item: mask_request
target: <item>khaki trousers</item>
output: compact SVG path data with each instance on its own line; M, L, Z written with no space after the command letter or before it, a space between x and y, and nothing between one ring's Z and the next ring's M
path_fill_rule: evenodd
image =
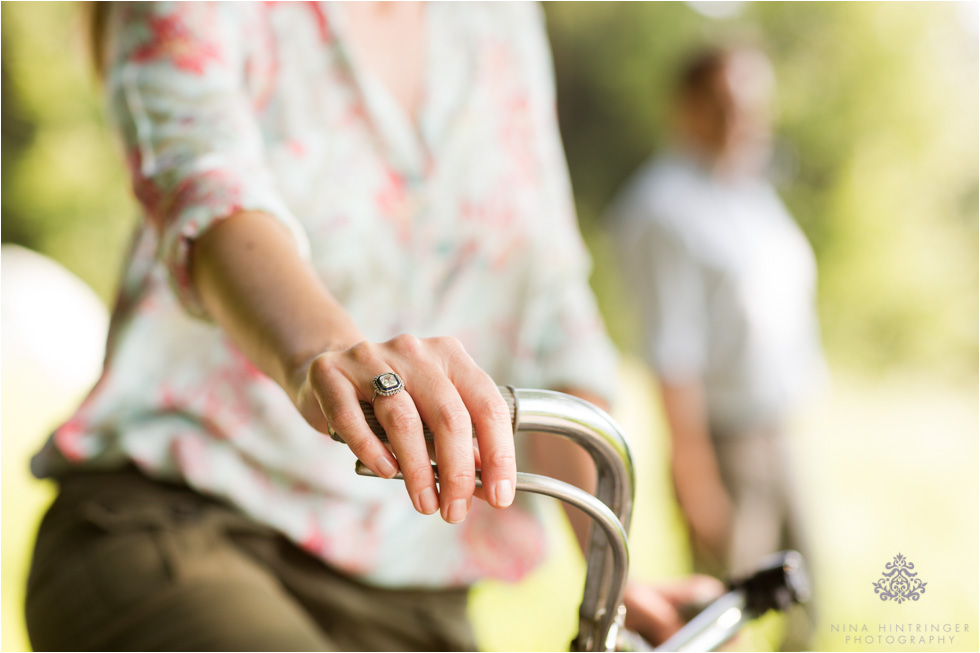
M777 429L764 429L751 433L741 434L713 433L711 438L722 482L733 502L734 515L726 561L719 561L715 553L693 549L695 570L724 578L729 573L739 574L751 568L765 555L784 549L796 549L809 561L808 549L791 461L782 432ZM789 612L782 650L808 650L813 633L816 612L812 600L803 609L795 608Z
M26 614L29 634L35 650L200 650L476 650L466 612L467 590L388 590L364 585L335 571L268 528L254 523L229 507L182 487L151 480L132 469L109 472L76 473L61 480L60 494L44 518L38 536L27 589Z

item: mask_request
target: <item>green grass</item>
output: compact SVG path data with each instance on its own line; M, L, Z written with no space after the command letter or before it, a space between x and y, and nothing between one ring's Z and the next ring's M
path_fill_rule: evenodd
M976 388L947 387L922 380L889 379L876 382L838 376L834 390L800 418L792 440L812 540L814 573L821 613L816 642L817 650L974 650L978 649L978 512L978 405ZM39 516L50 497L50 488L28 477L26 458L77 398L61 397L40 379L31 379L26 369L3 376L2 415L2 649L27 649L21 606L31 543ZM491 650L563 650L574 633L584 565L568 535L546 564L519 585L487 582L477 587L470 605L480 643ZM616 409L616 416L633 441L639 476L632 542L633 573L653 581L682 575L691 568L683 534L670 491L665 459L666 444L651 381L634 361L626 361L623 388L632 388ZM952 645L853 644L831 625L866 624L875 633L881 623L968 623L970 632L957 635ZM913 561L929 586L921 601L901 604L880 602L870 585L899 551ZM766 648L780 629L779 619L770 619L741 638L738 649Z

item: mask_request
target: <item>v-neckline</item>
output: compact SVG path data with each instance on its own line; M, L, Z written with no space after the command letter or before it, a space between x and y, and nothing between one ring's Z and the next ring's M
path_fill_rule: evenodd
M426 35L422 62L420 99L414 119L388 88L372 71L358 62L356 51L351 45L347 36L346 16L340 3L322 2L333 30L340 59L347 68L368 118L374 126L381 145L389 156L390 163L398 170L411 178L421 178L426 174L437 149L450 130L453 119L460 111L468 86L467 71L472 69L470 57L451 57L454 66L448 80L436 79L440 63L439 58L445 56L441 49L455 45L446 41L445 26L439 24L445 17L438 15L440 3L427 2L423 8Z
M325 8L334 27L337 49L343 63L347 68L370 121L374 126L382 145L389 155L393 165L401 171L413 176L423 174L431 154L419 125L424 119L430 82L430 65L431 33L425 40L425 51L422 56L421 87L420 98L414 119L388 88L370 69L359 62L356 49L349 40L346 13L341 3L324 2ZM431 29L430 11L432 3L427 3L423 8L423 17L427 30Z

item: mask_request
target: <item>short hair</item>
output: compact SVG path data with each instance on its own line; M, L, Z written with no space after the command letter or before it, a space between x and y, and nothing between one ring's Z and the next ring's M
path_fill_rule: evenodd
M739 48L733 48L715 46L702 49L689 56L680 68L675 83L675 96L682 97L703 91L709 84L714 76L723 69L729 56Z
M707 89L717 74L722 71L736 58L742 55L752 55L764 62L771 76L771 65L768 58L762 49L750 43L740 42L709 46L696 51L687 58L679 70L675 82L675 97L679 99L699 93Z

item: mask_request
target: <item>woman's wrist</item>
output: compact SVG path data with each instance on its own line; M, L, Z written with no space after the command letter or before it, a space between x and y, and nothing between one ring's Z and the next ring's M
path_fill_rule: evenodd
M413 504L420 513L430 514L440 509L446 522L458 523L467 515L475 489L474 430L478 446L484 494L491 505L503 509L513 501L516 473L513 437L509 412L492 379L483 371L455 338L418 338L404 334L382 343L369 342L309 264L300 258L289 233L273 217L245 212L216 225L195 241L192 266L194 286L211 315L245 355L283 388L306 421L319 432L337 434L367 467L380 476L391 477L400 469ZM372 400L372 378L391 371L406 379L401 389L375 404L375 416L387 435L387 446L370 430L358 403ZM423 422L431 427L442 477L438 485L433 474L430 453L423 435Z
M297 403L299 393L306 381L313 361L323 354L334 352L343 352L366 339L352 324L348 327L339 329L318 343L299 347L294 351L284 352L280 357L280 366L283 371L284 389L293 400Z

